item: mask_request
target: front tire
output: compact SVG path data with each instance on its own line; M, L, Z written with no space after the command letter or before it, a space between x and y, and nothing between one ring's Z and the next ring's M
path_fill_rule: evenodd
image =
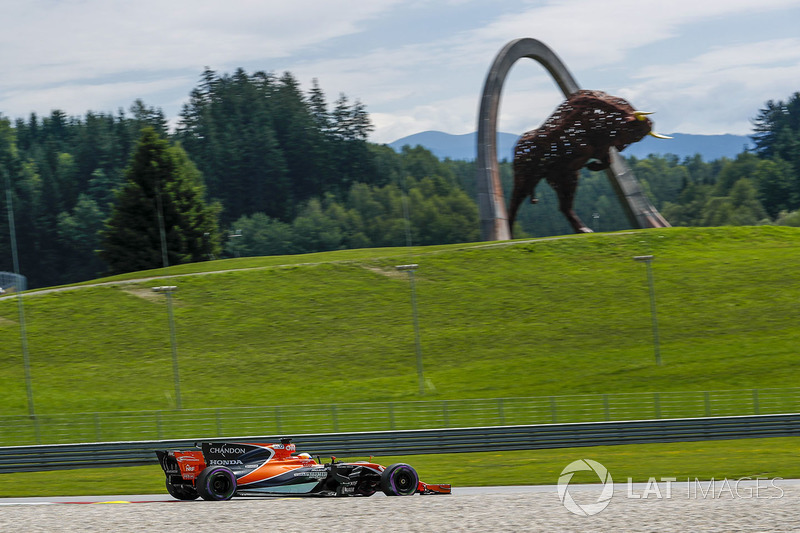
M381 475L380 488L387 496L407 496L414 495L418 489L419 479L417 473L411 466L403 463L397 463L391 465L384 470Z
M198 493L204 500L211 501L222 501L231 499L235 492L237 484L235 476L231 470L222 466L212 466L204 469L197 478L195 484Z

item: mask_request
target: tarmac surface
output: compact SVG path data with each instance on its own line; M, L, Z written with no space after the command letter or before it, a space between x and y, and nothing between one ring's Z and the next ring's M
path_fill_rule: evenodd
M5 499L0 501L0 531L41 532L68 530L85 532L182 531L248 532L253 531L405 531L416 532L445 531L699 531L712 532L749 531L800 531L800 480L727 482L659 482L649 484L617 484L607 507L590 516L578 516L564 507L555 486L456 488L451 496L442 495L389 498L379 495L368 498L286 498L236 499L226 502L180 502L163 495L118 496L65 498ZM594 485L569 486L569 498L586 508L597 503L602 487Z

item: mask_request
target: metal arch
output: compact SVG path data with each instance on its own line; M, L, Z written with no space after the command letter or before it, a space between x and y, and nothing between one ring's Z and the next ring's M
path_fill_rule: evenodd
M477 185L482 241L507 240L511 238L505 201L499 175L496 140L498 110L503 84L510 69L517 60L526 57L536 60L545 67L566 97L580 89L570 72L554 52L542 42L531 38L523 38L509 42L498 54L487 75L481 100L478 123L477 154ZM611 166L606 172L632 226L642 228L670 226L644 194L633 173L616 150L611 148Z

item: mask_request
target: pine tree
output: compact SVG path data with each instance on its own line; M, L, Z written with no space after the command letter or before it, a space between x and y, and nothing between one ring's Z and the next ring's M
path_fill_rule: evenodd
M272 110L275 80L273 76L260 72L250 77L240 68L233 76L218 77L212 70L204 71L201 86L191 92L190 102L183 108L176 136L207 178L209 196L222 202L225 210L222 217L226 225L246 214L262 212L273 218L290 218L290 182L287 176L286 163L273 128Z
M324 93L320 87L317 78L312 78L312 87L309 91L307 100L311 114L318 130L321 134L325 135L329 133L331 129L331 119Z
M800 92L796 92L785 102L781 101L775 102L771 100L766 103L766 107L760 110L758 115L754 120L754 133L752 137L756 147L756 151L761 157L770 158L777 156L791 162L800 156L800 151L797 147L800 142Z
M272 112L276 137L285 158L291 197L297 204L311 197L322 194L329 185L327 178L330 170L325 168L329 149L325 138L319 129L320 117L303 95L298 82L291 73L285 72L278 81L274 95L275 103Z
M149 127L143 130L136 150L126 171L126 182L117 197L116 204L102 234L102 249L99 254L109 267L110 273L122 273L165 266L163 262L159 217L163 218L169 265L209 259L219 253L217 210L216 206L207 206L204 200L204 188L201 175L180 146L172 146Z

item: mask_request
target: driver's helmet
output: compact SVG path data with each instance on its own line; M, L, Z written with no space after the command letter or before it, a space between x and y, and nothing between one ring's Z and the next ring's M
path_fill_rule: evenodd
M311 455L307 453L303 452L305 453L299 453L297 456L298 458L303 459L311 459Z

